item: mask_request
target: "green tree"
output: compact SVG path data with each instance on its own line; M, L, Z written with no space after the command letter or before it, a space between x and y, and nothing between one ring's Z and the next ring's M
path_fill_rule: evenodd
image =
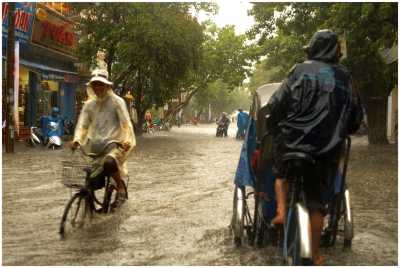
M281 80L277 74L277 73L281 71L281 68L277 67L273 67L269 68L266 64L266 60L262 60L262 61L256 64L255 65L254 69L251 75L251 78L247 85L249 89L249 91L253 93L259 87L265 84L269 83L280 82Z
M225 85L222 87L231 92L234 88L242 85L243 81L251 72L250 68L252 64L252 60L256 59L256 50L255 46L246 44L246 35L236 35L234 26L226 26L220 29L213 23L207 20L204 24L205 40L202 45L201 52L202 56L197 69L179 86L186 96L184 100L169 113L173 114L178 110L188 105L193 96L198 94L196 104L208 107L208 102L204 101L209 99L215 94L214 90L221 87L215 87L214 83L218 80Z
M222 112L226 112L230 114L239 108L243 108L244 110L248 110L250 106L251 101L251 97L250 93L246 88L242 87L238 87L231 89L228 84L219 79L208 86L207 90L199 91L194 97L190 103L190 109L193 115L195 110L200 114L204 113L208 113L209 105L211 105L211 108L213 117L217 117L221 115Z
M161 106L169 100L179 95L179 85L188 76L197 69L201 56L201 48L204 38L202 27L190 13L190 8L211 8L207 5L179 3L97 3L80 5L82 17L78 27L81 35L77 53L82 61L92 65L96 64L96 55L98 51L104 51L106 56L105 61L112 80L116 86L121 86L123 95L126 89L133 89L134 101L138 113L139 125L141 125L145 111L153 106Z
M397 63L386 64L380 53L382 49L392 47L397 41L397 3L280 3L276 4L256 3L250 12L255 18L256 24L248 33L250 38L260 37L258 43L262 48L262 55L267 56L265 66L278 68L271 79L282 80L293 64L304 59L304 53L302 48L309 40L314 32L320 29L329 28L335 31L346 39L347 49L347 57L343 62L349 69L353 77L355 88L358 88L368 115L369 130L368 137L371 144L387 143L386 132L386 122L387 98L397 81Z

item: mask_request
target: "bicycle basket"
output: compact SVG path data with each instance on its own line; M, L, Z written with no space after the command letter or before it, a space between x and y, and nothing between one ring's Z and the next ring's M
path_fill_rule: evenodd
M76 188L85 186L85 184L86 172L83 170L86 168L90 168L90 165L82 163L83 162L66 161L62 161L62 175L61 179L63 184L67 187L73 188L76 187Z

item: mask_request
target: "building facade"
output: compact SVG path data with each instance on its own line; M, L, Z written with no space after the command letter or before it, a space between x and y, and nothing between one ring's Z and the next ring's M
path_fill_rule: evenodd
M16 3L15 21L16 51L16 68L18 79L18 91L18 100L15 96L18 104L19 124L27 127L37 125L40 117L49 114L53 107L59 107L63 117L74 121L76 117L76 95L84 89L76 67L77 60L73 53L77 43L77 37L74 31L74 22L70 20L56 8L50 3L30 3ZM3 43L2 51L3 75L3 87L5 86L7 37L8 11L8 3L2 3L3 7L2 19L3 23L2 39ZM62 3L56 3L57 7L62 7L61 11L69 11L68 4Z

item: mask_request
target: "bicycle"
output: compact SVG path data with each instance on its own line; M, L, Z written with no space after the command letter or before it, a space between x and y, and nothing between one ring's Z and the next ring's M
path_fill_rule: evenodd
M301 152L293 152L287 153L283 156L283 162L286 167L286 177L288 184L288 207L286 220L284 224L284 229L283 252L284 258L288 265L313 265L312 256L311 235L309 227L310 225L310 220L308 210L306 207L306 200L303 186L305 178L305 171L307 167L315 164L315 160L308 154Z
M142 129L144 130L142 131L150 135L153 135L155 131L155 129L154 124L147 121L143 124Z
M59 233L62 239L64 239L67 232L70 228L83 227L87 216L93 217L95 213L101 213L105 214L111 211L112 200L115 201L117 190L115 183L111 178L104 173L102 166L96 165L78 163L70 161L63 161L62 182L65 186L76 190L65 207L60 224ZM119 142L112 140L107 143L103 148L100 153L86 153L82 147L79 147L79 151L86 157L94 159L95 158L104 155L107 150L112 146L123 147ZM126 194L127 192L127 185L123 182ZM102 189L103 194L102 198L98 198Z

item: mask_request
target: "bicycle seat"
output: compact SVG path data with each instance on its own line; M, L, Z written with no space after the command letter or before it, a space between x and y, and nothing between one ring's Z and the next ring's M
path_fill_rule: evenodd
M283 155L282 160L282 162L286 163L287 162L293 160L297 160L304 161L310 164L315 164L315 159L310 155L306 153L302 152L291 152Z
M311 156L308 154L301 152L291 152L283 155L282 160L284 167L285 165L286 173L286 177L290 178L294 178L298 176L303 176L306 174L309 167L315 164L315 159Z

